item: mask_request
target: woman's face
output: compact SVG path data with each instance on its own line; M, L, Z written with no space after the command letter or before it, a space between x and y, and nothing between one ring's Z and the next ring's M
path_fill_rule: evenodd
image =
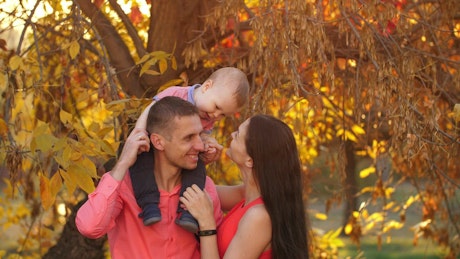
M246 137L248 128L250 121L250 119L248 119L242 123L239 127L237 131L236 131L231 134L232 140L229 147L226 152L226 153L230 158L233 161L239 166L244 166L244 163L250 159L249 155L247 154L246 147Z

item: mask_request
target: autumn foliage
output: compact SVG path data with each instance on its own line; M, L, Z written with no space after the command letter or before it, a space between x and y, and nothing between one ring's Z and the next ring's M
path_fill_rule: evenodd
M332 229L317 229L311 225L312 255L316 258L333 258L339 254L345 237L359 245L363 237L375 237L379 246L396 230L406 225L408 209L417 211L417 223L411 227L414 245L422 238L431 240L446 251L445 258L456 258L460 253L460 179L460 7L457 0L433 1L387 0L367 1L235 1L190 0L186 1L111 1L87 0L61 1L42 0L0 4L0 172L3 179L0 214L1 232L13 229L20 233L16 250L0 251L0 255L40 258L55 244L67 219L71 217L70 208L92 191L100 176L110 165L139 113L154 94L171 85L188 85L202 82L217 66L236 66L246 72L251 82L251 99L248 109L221 122L215 132L217 139L226 146L229 134L244 118L255 113L270 113L288 123L295 133L305 176L305 201L314 201L319 195L317 186L333 187L323 194L324 211L307 210L310 218L328 221L331 207L348 204L342 225ZM222 161L208 166L208 173L219 183L233 184L239 181L237 169L225 156ZM394 194L407 184L417 191L402 198Z

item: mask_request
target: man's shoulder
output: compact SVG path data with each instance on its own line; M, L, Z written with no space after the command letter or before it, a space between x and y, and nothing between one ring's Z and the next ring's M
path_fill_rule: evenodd
M206 185L205 187L209 186L208 185L213 188L215 188L215 184L213 180L213 179L208 176L206 176L206 182L205 186Z
M213 180L208 176L206 176L205 186L205 190L211 195L212 199L215 194L217 198L217 191L216 186Z

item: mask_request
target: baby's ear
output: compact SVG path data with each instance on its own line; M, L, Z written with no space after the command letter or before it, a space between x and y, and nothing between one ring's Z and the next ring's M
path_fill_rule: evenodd
M203 92L210 89L213 85L213 80L211 79L207 79L202 85L201 87Z

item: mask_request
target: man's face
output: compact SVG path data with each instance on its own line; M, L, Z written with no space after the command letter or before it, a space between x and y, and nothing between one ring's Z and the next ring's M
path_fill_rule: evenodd
M187 116L174 118L174 125L170 133L170 138L164 140L164 152L169 163L179 168L188 169L192 169L196 168L198 159L198 154L204 150L204 145L201 139L200 134L203 129L198 114L193 116Z

